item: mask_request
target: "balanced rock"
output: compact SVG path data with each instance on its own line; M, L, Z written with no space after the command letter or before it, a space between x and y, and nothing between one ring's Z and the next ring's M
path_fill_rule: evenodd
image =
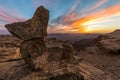
M41 55L46 52L46 43L45 45L47 33L47 28L49 16L49 11L42 6L40 6L36 11L33 17L30 19L24 22L18 22L11 24L9 24L5 25L5 26L11 34L12 34L22 40L20 47L20 51L21 55L24 60L27 65L28 63L28 67L34 69L40 68L37 66L36 68L37 63L38 65L40 61L38 58L40 58Z
M49 16L49 11L47 10L42 6L38 8L35 13L33 17L30 19L24 22L18 22L11 24L9 24L5 25L5 26L10 33L19 38L23 40L29 40L35 38L41 38L39 37L44 38L46 35L47 37L47 28Z

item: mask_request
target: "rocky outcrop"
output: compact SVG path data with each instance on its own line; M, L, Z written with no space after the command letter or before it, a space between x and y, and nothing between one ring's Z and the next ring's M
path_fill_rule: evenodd
M64 60L68 62L72 62L75 61L74 57L75 51L73 47L72 46L69 41L65 41L59 40L52 38L47 39L49 40L47 43L47 49L49 53L48 60L48 61L52 62L50 61L60 61Z
M49 11L42 6L38 8L35 13L33 17L30 19L24 22L19 22L11 24L9 24L5 25L5 26L9 32L13 34L15 36L23 40L29 40L35 38L45 38L47 35L47 28L49 16Z
M96 44L99 48L109 52L112 53L119 53L120 49L120 30L114 30L116 31L106 34L105 34L98 36L98 38L96 40L97 43Z
M68 80L72 80L70 79L75 80L117 80L119 79L114 79L108 74L101 70L94 67L88 63L87 63L84 61L82 61L77 64L71 64L64 62L65 63L60 63L56 61L47 63L43 66L42 67L42 71L39 71L39 70L31 72L25 65L21 66L20 67L20 62L21 64L24 62L17 61L19 62L5 63L0 63L3 65L0 65L0 71L1 69L0 75L0 79L3 80L65 80L63 79Z
M35 70L31 72L27 67L22 60L20 61L4 63L0 63L0 79L7 80L54 80L58 79L62 80L66 79L65 80L69 79L68 80L74 79L77 80L116 80L118 79L113 79L110 75L101 70L96 68L90 64L86 62L82 59L74 55L74 54L74 50L70 44L65 41L58 40L54 39L49 39L49 41L47 43L47 53L43 54L34 60L32 60L38 62L35 66L36 68L39 67L42 69ZM34 49L33 49L30 47L26 47L26 45L25 44L23 49L28 49L32 51L29 51L34 53ZM69 56L69 52L73 52L70 55L73 54L75 60L69 59L72 57L67 57L68 54ZM36 40L32 42L34 44L33 46L37 45L37 40ZM73 64L72 61L76 61L74 60L80 61L78 62ZM65 49L63 45L65 45L70 46ZM66 51L65 56L66 56L65 58L63 53L65 51ZM30 45L32 44L29 44L29 42L28 40L27 45ZM31 65L33 64L30 61ZM36 56L36 54L32 56ZM66 59L68 60L66 61L65 59ZM26 54L27 56L27 53ZM29 58L28 59L29 61Z
M86 62L82 59L74 55L74 50L69 41L64 41L53 39L49 41L46 40L47 32L47 26L49 15L48 10L47 10L42 6L40 7L39 7L32 18L33 19L27 20L29 21L15 23L6 25L6 28L15 36L22 40L21 44L20 45L20 50L21 56L24 61L27 64L24 64L22 60L20 61L13 62L6 64L8 63L2 63L1 62L2 66L0 66L1 71L0 74L0 79L7 80L65 80L63 79L68 80L113 80L110 75L109 75L103 71L98 69Z
M63 44L63 52L61 58L61 59L66 60L67 60L71 61L72 58L74 61L73 57L74 53L74 49L73 49L72 45L68 44Z
M11 33L15 36L24 41L22 41L20 47L20 51L21 55L24 60L27 65L28 63L28 67L32 69L36 69L40 67L37 66L36 68L36 64L40 63L39 62L39 60L36 59L40 57L38 56L40 56L44 53L46 52L46 44L45 44L47 33L47 28L49 16L49 11L42 6L40 6L36 11L33 17L30 19L24 22L16 22L18 23L8 24L4 26L8 29L8 31ZM37 60L37 62L35 61Z
M43 40L44 39L34 39L26 42L22 42L20 48L20 50L22 58L24 58L26 65L27 63L29 68L30 67L32 69L37 69L38 68L39 70L40 67L35 67L40 63L36 60L39 59L40 56L44 53L45 53L46 49L46 46Z

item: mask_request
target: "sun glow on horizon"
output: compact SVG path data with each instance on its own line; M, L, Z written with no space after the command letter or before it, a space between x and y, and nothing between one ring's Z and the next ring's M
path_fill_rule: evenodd
M79 32L86 33L105 33L113 31L115 29L120 29L120 10L119 12L120 8L120 4L106 8L101 11L97 12L93 14L88 15L82 18L75 20L72 24L72 26L76 26L78 28Z

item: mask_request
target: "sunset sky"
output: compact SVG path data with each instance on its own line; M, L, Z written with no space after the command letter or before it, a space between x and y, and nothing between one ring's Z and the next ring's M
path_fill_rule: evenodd
M120 0L0 0L0 33L7 33L7 31L4 26L6 24L15 22L24 21L31 18L33 15L36 8L42 5L50 11L50 18L48 28L48 32L51 33L106 33L114 31L116 29L120 29Z

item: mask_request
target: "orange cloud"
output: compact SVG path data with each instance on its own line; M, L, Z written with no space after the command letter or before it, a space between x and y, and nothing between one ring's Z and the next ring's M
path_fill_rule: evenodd
M83 25L84 23L89 21L101 18L114 15L120 13L120 4L110 7L104 9L104 10L97 12L93 14L88 15L82 18L77 19L75 20L69 25L71 28L72 30L72 27L77 27L79 32L85 32L87 28L84 26Z

